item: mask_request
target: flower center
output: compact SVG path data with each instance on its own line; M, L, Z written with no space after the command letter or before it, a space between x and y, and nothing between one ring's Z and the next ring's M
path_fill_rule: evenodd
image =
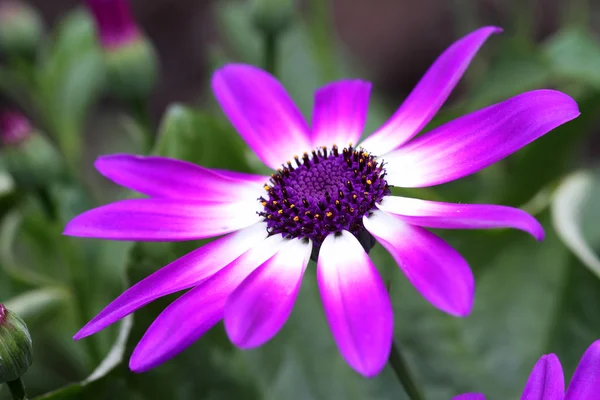
M313 151L311 155L305 152L302 158L295 157L295 165L288 161L276 174L272 174L270 181L264 187L268 194L268 198L260 197L264 210L258 214L265 218L269 234L282 234L287 238L307 238L313 241L314 246L318 249L328 234L346 230L360 238L365 230L362 221L363 216L368 215L390 190L385 178L386 173L382 163L377 162L376 158L362 149L355 149L351 145L341 151L334 145L330 152L326 147Z

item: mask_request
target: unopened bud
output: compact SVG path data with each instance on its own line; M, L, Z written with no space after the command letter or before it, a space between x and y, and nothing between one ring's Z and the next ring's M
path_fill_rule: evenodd
M0 2L0 52L10 57L32 58L36 53L43 30L43 22L38 12L32 7L23 2L15 0L5 0Z
M33 359L32 352L32 341L29 332L25 323L21 318L0 304L0 384L16 380L22 376L28 369L32 363Z
M99 38L104 54L107 70L107 82L109 91L117 97L127 100L135 100L142 99L148 96L156 83L158 63L155 51L151 43L139 28L132 16L127 0L87 0L87 4L95 20Z
M253 0L251 12L252 23L256 29L266 34L272 35L276 35L286 30L291 23L293 17L294 9L293 0Z
M57 180L63 170L60 156L49 140L34 128L26 117L17 112L12 111L0 112L0 135L1 153L5 161L6 167L13 178L17 187L26 190L37 189Z

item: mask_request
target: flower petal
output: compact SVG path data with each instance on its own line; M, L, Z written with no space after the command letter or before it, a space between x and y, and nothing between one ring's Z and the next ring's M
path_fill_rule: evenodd
M600 393L600 340L593 342L582 357L575 371L568 388L565 398L565 400L597 400Z
M190 201L152 198L150 199L133 199L120 201L96 208L83 213L71 220L65 228L64 234L69 236L101 238L101 239L147 241L173 241L209 238L244 228L260 221L261 217L256 214L259 206L256 201L225 204L221 203L209 203L198 201Z
M479 49L490 35L501 32L501 28L493 27L483 27L465 36L454 43L435 61L400 107L386 123L363 142L361 146L374 154L379 155L387 153L399 147L419 132L434 116L446 100L460 79Z
M275 169L295 155L311 150L309 134L309 130L303 117L281 84L270 74L258 68L249 65L237 64L229 64L214 73L212 83L214 95L232 124L260 159L268 166Z
M348 364L358 372L367 377L373 377L380 372L388 360L391 348L393 329L393 313L390 299L381 277L358 241L351 233L344 231L340 234L331 234L323 241L318 259L317 276L325 313L335 340L342 355Z
M346 147L351 143L356 145L362 134L366 122L371 85L369 82L358 80L343 80L331 83L319 89L315 94L315 101L313 114L312 147L331 146L335 144L342 147Z
M400 219L411 224L431 228L454 229L480 229L503 228L515 228L529 233L538 240L542 240L544 236L544 230L540 223L533 217L524 211L519 209L505 206L474 204L460 204L429 201L411 198L392 196L387 196L376 206L380 209L395 216Z
M93 334L110 325L138 309L160 297L195 286L216 273L254 246L267 238L266 223L259 223L214 241L182 257L159 270L141 281L127 290L107 306L75 335L73 339L78 340Z
M226 304L224 321L226 330L229 337L236 346L246 349L257 347L263 344L276 335L288 318L291 312L299 290L304 272L309 261L312 249L312 242L294 239L281 249L277 254L251 273L229 297Z
M215 202L230 202L240 200L254 201L261 193L262 183L267 181L268 177L258 177L262 179L257 182L257 176L249 174L246 180L245 174L237 173L231 174L227 171L220 171L212 170L187 162L163 157L147 156L140 156L125 154L115 154L100 157L95 161L95 166L102 175L120 185L135 191L154 197L193 200L191 199L208 200Z
M422 187L435 185L451 181L474 173L500 160L560 125L577 117L579 113L577 105L573 99L563 93L552 90L535 90L514 97L505 101L464 116L439 127L415 139L397 150L382 157L387 162L388 184L404 187Z
M408 279L423 296L436 307L454 316L467 316L471 311L474 298L474 277L467 263L460 254L439 237L421 227L411 225L383 212L378 210L369 217L364 217L363 222L365 227L390 253Z
M565 388L563 372L559 359L553 354L542 356L536 364L529 377L520 400L563 400ZM582 398L576 398L579 400Z
M451 400L485 400L485 396L483 394L477 393L466 393L468 394L463 394L453 397L453 399Z
M226 300L235 288L255 269L275 254L286 242L281 235L275 235L266 239L205 281L179 298L163 311L151 325L136 347L130 359L130 369L136 372L143 372L155 367L170 359L188 347L223 318L223 312Z

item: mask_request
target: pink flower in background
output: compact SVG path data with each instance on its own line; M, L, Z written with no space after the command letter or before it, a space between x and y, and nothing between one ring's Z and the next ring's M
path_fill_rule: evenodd
M555 354L543 355L534 367L529 377L520 400L595 400L600 399L600 340L591 344L582 357L565 394L565 386L562 368L559 360ZM457 396L452 400L485 400L485 396L481 394L470 393Z
M119 48L132 42L138 39L140 35L139 30L135 21L132 16L129 5L128 0L86 0L87 5L91 12L95 20L102 46L107 49Z
M115 155L100 157L95 164L100 173L117 183L150 198L120 201L88 211L73 219L64 230L66 235L117 240L174 241L224 236L171 263L127 290L75 335L76 340L95 333L161 296L191 288L159 315L139 343L130 360L131 370L142 372L159 365L185 349L222 319L231 341L242 349L263 345L279 331L291 313L309 258L317 259L317 277L326 317L343 358L358 372L369 377L379 373L389 357L393 331L393 310L385 285L367 253L376 240L389 251L412 284L433 305L450 314L461 317L470 314L474 297L474 278L466 262L448 243L424 228L479 229L510 227L526 231L540 241L545 234L536 219L518 209L503 206L441 203L391 195L390 187L425 187L455 180L483 169L580 114L576 103L568 95L548 89L525 93L457 119L412 140L440 108L485 40L500 29L486 26L457 41L439 57L391 119L358 145L366 120L371 84L358 80L344 80L328 84L316 91L312 127L308 126L282 85L268 73L250 65L230 64L216 71L211 84L225 114L254 152L268 166L276 170L270 177L210 169L168 158Z
M12 146L21 143L31 135L32 131L32 126L26 117L15 111L0 111L0 144L3 146Z

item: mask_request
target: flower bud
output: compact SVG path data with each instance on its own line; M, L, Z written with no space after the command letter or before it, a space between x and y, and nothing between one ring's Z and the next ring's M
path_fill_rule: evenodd
M14 313L6 309L4 305L0 304L0 384L16 380L22 376L28 369L32 363L33 359L32 352L32 341L29 332L25 323L21 318Z
M294 11L293 0L254 0L252 3L251 16L254 27L258 30L269 35L276 35L284 31L290 24L292 20Z
M1 153L5 161L6 166L13 178L17 187L26 190L34 190L47 185L57 180L62 172L62 164L60 156L50 142L43 135L33 128L27 118L19 113L11 111L0 112L0 137Z
M25 3L15 0L5 0L0 2L0 52L11 57L32 58L36 53L43 30L43 22L38 12L33 8Z
M87 0L87 4L95 20L101 45L103 49L107 70L107 82L109 91L117 97L127 100L136 100L145 98L149 95L156 82L158 65L156 54L152 45L136 24L132 16L127 0Z

